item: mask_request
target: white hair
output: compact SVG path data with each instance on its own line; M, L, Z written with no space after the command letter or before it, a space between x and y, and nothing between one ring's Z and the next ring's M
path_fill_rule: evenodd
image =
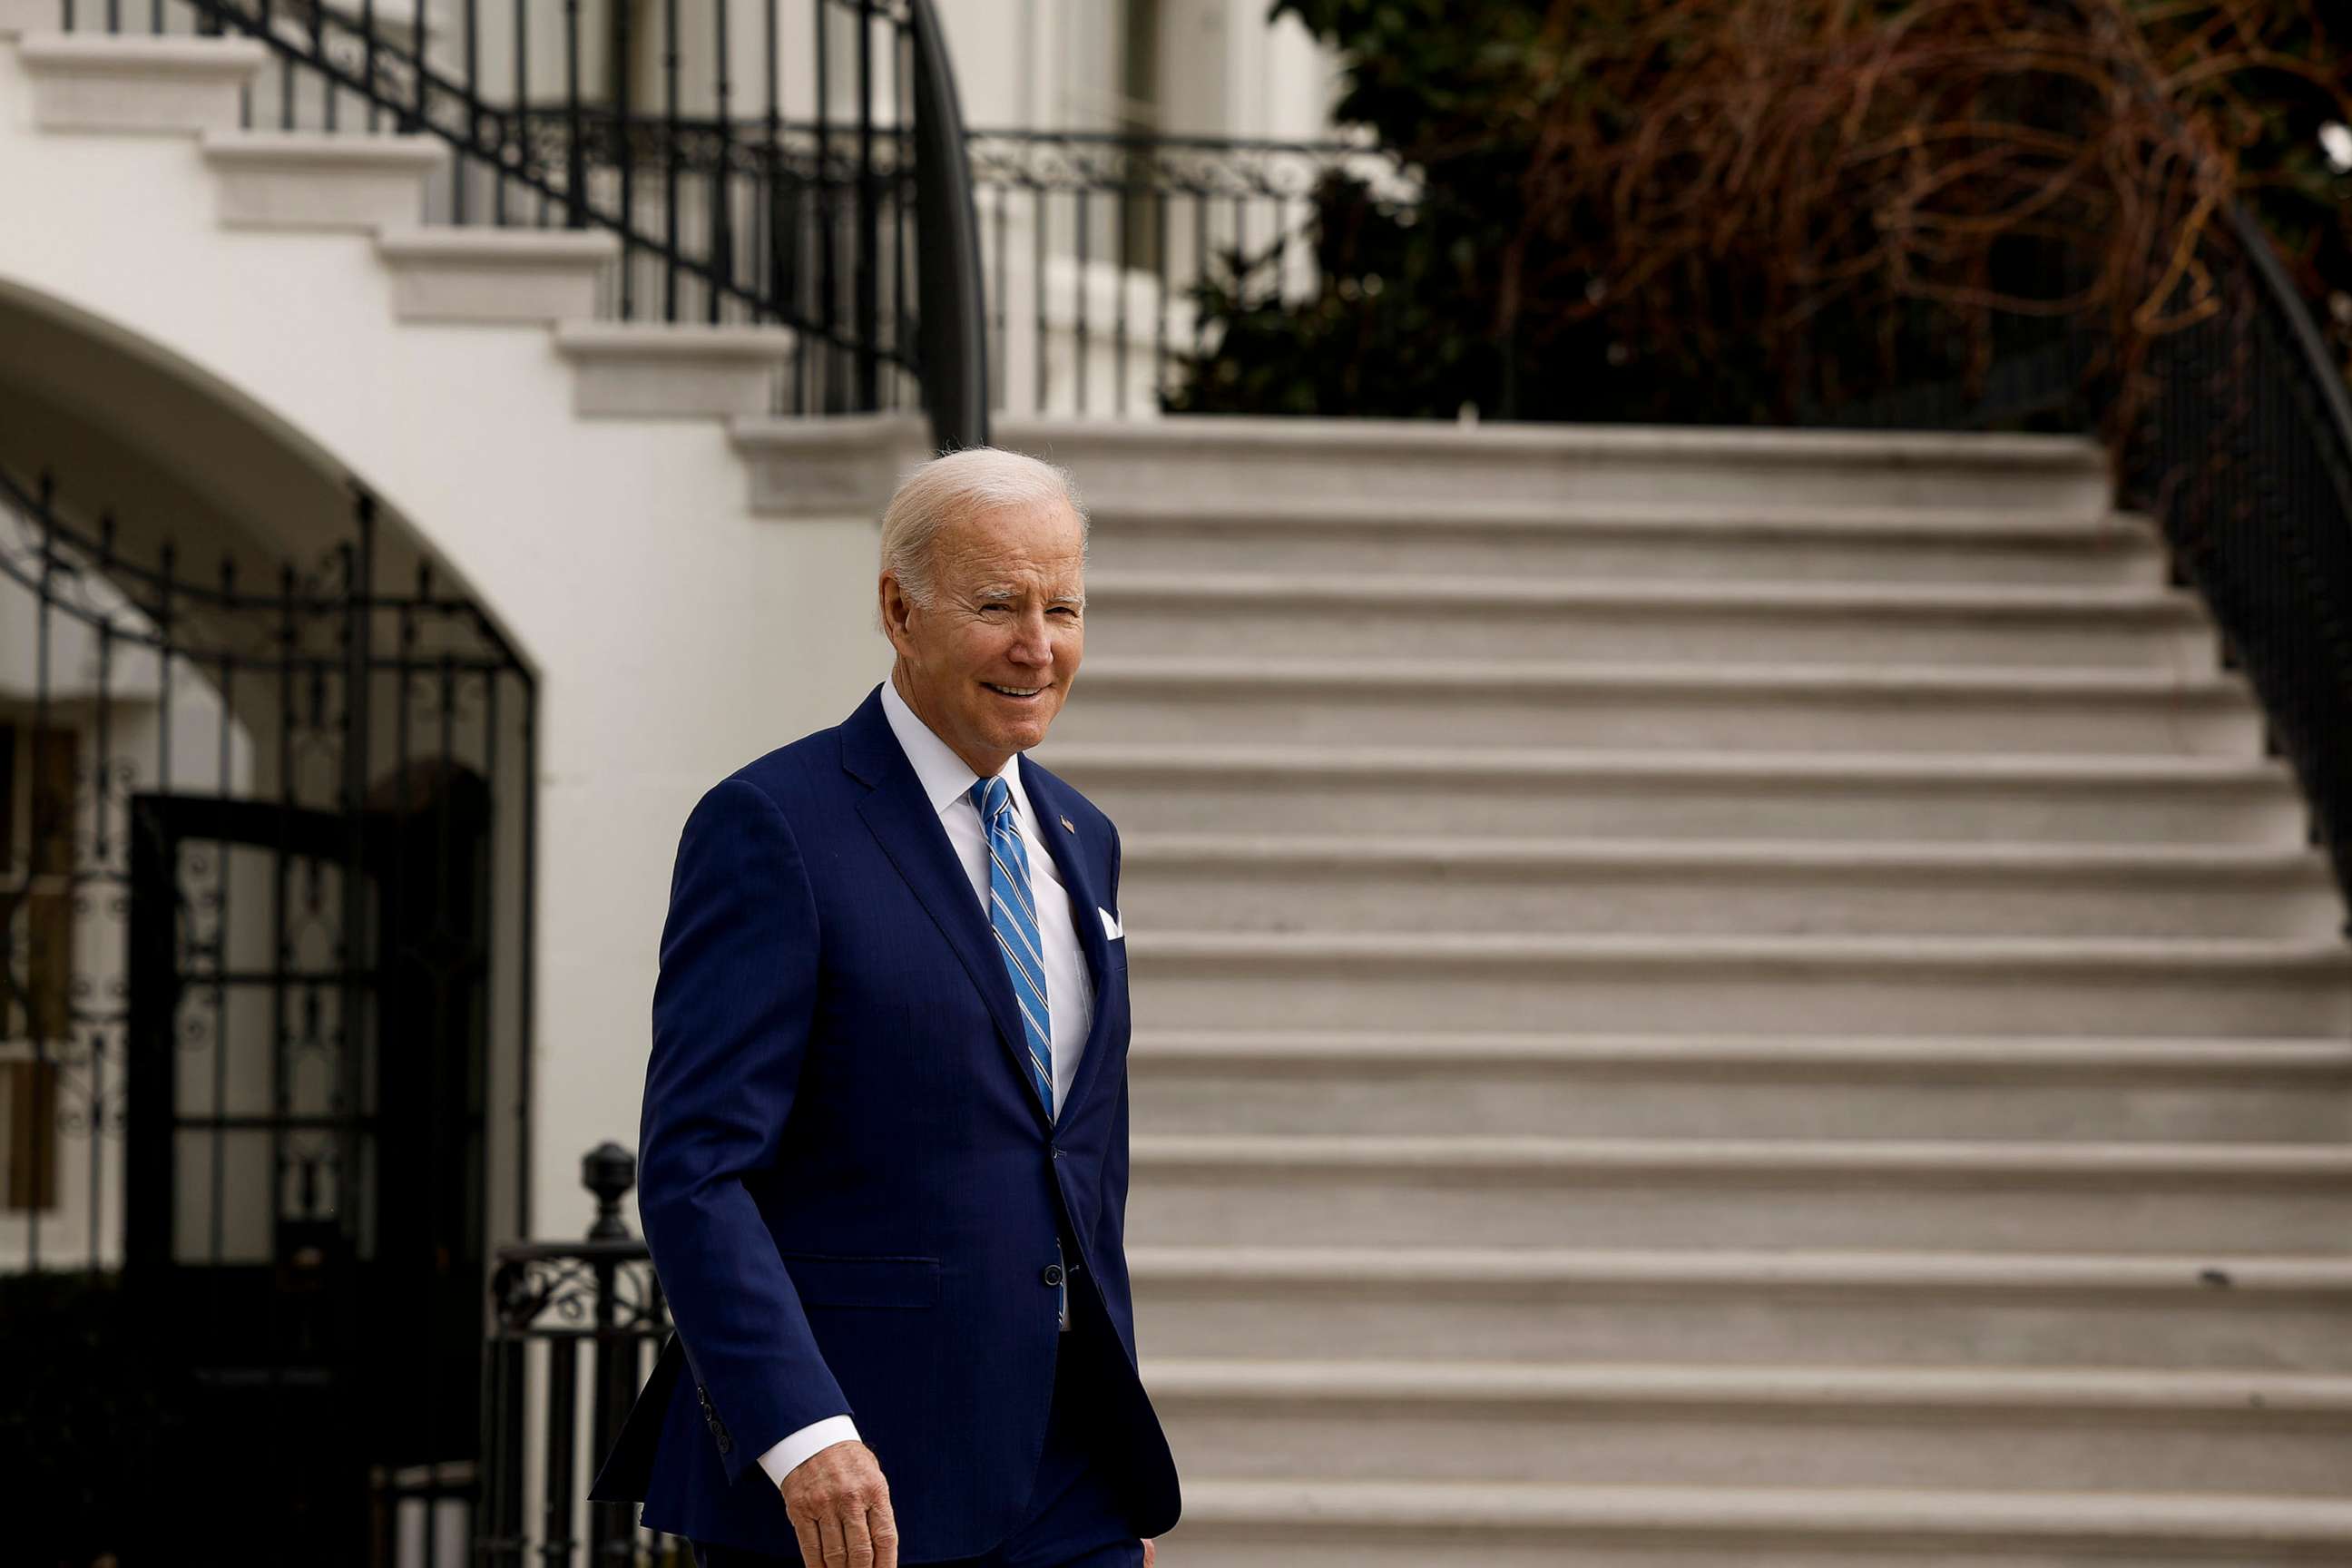
M931 574L936 538L943 526L961 518L1000 510L1027 510L1066 505L1078 521L1082 552L1089 525L1073 479L1066 469L1025 455L990 446L952 451L917 465L903 477L883 516L880 538L880 569L895 576L908 600L921 608L933 605L935 589Z

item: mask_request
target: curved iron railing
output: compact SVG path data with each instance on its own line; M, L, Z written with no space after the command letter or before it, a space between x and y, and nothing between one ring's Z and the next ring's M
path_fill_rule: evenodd
M2162 521L2179 572L2199 589L2222 630L2231 653L2259 693L2275 746L2295 768L2347 897L2352 899L2352 398L2304 300L2255 219L2240 205L2204 247L2218 284L2218 310L2157 344L2149 403L2122 445L2126 494Z
M652 0L650 27L632 22L641 6L549 0L57 0L65 28L247 37L265 45L275 64L247 95L248 128L429 134L453 150L452 166L434 181L422 218L435 224L599 229L617 237L621 254L605 291L604 311L621 320L788 328L798 349L777 393L779 413L845 413L925 405L940 446L975 445L987 437L984 400L937 392L985 383L979 264L962 127L944 35L930 0L806 0L790 9L810 27L803 40L786 38L782 0L760 0L753 37L730 36L730 22L749 5L696 6L693 37L681 23L682 0Z
M923 394L937 448L986 445L989 437L989 384L984 321L984 286L966 134L958 89L932 0L909 0L909 24L913 38L916 195L919 231L926 237L919 261L919 298L927 303L919 321L918 348L924 366Z

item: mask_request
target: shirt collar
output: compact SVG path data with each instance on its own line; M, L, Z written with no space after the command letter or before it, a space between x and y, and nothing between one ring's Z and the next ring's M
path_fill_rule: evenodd
M887 678L880 686L880 700L887 721L913 767L927 798L937 812L943 814L967 795L980 776L912 710ZM1026 825L1032 813L1020 777L1017 752L1009 758L997 775L1005 779L1016 811Z

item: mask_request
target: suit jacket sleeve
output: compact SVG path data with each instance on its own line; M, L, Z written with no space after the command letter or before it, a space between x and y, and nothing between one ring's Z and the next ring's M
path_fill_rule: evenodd
M639 1203L642 1228L689 1365L728 1437L720 1451L730 1483L778 1440L818 1420L851 1412L815 1342L798 1296L745 1177L775 1163L807 1047L821 958L816 915L803 865L783 813L753 784L731 778L709 789L688 816L677 852L652 1007L652 1038L640 1131Z

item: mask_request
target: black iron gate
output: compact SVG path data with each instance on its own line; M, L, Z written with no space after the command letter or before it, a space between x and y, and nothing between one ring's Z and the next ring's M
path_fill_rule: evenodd
M0 475L0 762L11 881L0 892L9 961L0 973L8 1209L0 1218L1 1328L40 1450L10 1454L73 1498L37 1560L180 1558L247 1542L268 1560L355 1561L461 1533L479 1445L484 1297L492 1249L528 1232L529 975L533 681L474 603L436 590L430 564L360 496L308 571L285 563L257 591L247 552L227 547L205 580L184 571L184 543L81 517L47 478L28 488ZM43 1405L42 1348L91 1345L99 1364L122 1367L123 1396L63 1385ZM404 567L409 592L378 590Z

